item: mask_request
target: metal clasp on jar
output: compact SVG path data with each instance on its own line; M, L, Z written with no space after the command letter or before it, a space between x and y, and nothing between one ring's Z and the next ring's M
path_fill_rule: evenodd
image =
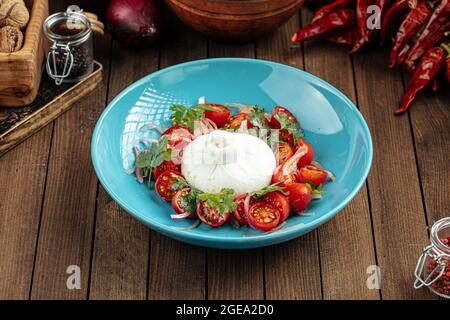
M444 257L450 257L449 255L445 254L436 254L433 249L433 245L428 245L424 250L417 263L414 274L416 279L414 283L414 288L417 289L423 286L430 286L437 281L442 277L446 269L446 263L440 260ZM428 276L423 280L423 276L425 265L428 259L427 258L433 259L436 263L435 268L429 272ZM433 278L433 276L440 267L439 275Z
M74 58L70 48L70 43L64 44L59 44L54 42L48 54L46 68L47 66L47 72L50 77L55 80L56 85L60 85L63 81L63 80L69 76L73 66ZM64 61L62 70L60 75L58 72L58 61L63 61L59 58L62 54Z

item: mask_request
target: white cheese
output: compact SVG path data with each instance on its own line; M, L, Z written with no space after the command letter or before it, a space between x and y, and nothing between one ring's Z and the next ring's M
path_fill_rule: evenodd
M190 185L204 192L211 193L219 192L223 188L231 188L235 190L236 194L240 194L256 191L270 184L272 175L276 166L276 159L270 147L263 141L255 136L239 133L232 133L221 130L217 130L199 137L189 144L183 152L182 163L182 173Z

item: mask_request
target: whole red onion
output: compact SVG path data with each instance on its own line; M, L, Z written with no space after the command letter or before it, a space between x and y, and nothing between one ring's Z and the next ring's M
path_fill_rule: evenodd
M107 11L107 25L110 32L114 39L125 46L132 48L145 48L150 46L156 41L159 36L162 20L162 12L159 0L112 0Z

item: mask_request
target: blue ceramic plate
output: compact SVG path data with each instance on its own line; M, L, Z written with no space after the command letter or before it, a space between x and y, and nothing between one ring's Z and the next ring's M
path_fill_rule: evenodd
M312 75L288 66L261 60L224 58L194 61L170 67L147 76L127 88L114 99L102 114L96 126L92 142L92 159L96 173L102 185L117 203L134 217L149 227L170 237L193 244L202 246L233 249L260 247L287 241L311 231L334 216L348 204L362 186L368 174L372 159L372 144L369 130L361 114L351 101L331 85ZM313 202L308 211L315 214L307 217L291 216L282 230L267 234L245 227L234 229L228 224L219 228L211 228L203 224L196 229L187 231L178 229L192 224L193 220L172 221L169 216L173 212L170 204L164 202L144 185L137 183L134 176L127 174L127 170L133 166L134 160L132 149L142 137L158 137L154 132L141 130L142 126L150 122L159 124L163 127L170 125L170 106L174 104L195 105L202 95L211 103L237 102L247 104L258 104L270 112L276 105L285 106L296 116L305 132L305 136L315 151L315 158L336 175L336 180L326 185L326 193L322 200Z

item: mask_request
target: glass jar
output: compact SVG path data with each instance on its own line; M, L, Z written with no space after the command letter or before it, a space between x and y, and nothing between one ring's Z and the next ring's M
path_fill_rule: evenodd
M446 217L438 221L432 226L430 234L430 245L426 247L420 257L416 267L415 274L416 280L413 287L417 289L423 286L427 286L433 293L445 298L450 299L450 217Z
M47 56L47 60L46 67L48 75L59 85L64 82L78 82L90 74L94 70L93 47L93 40L91 24L88 18L84 15L82 10L76 6L71 6L64 12L56 13L48 17L44 23L44 32L50 43L50 47Z

